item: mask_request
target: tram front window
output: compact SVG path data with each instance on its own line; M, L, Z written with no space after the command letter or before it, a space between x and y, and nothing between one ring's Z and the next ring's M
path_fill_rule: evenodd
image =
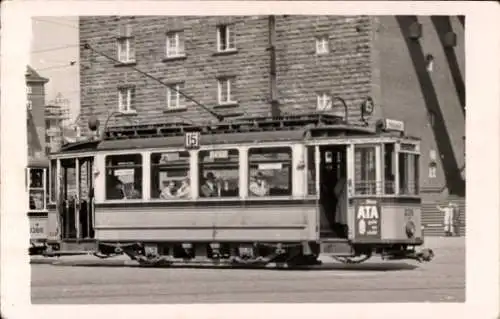
M376 150L375 146L369 146L361 145L355 147L355 193L358 195L372 195L376 194L377 189L376 176Z
M395 186L395 179L396 171L394 163L394 150L395 152L394 144L385 144L384 164L384 190L385 194L394 194L396 189Z
M419 191L419 155L415 154L407 153L399 153L399 191L401 195L418 195Z
M151 181L151 198L170 199L183 199L191 197L189 171L190 153L186 151L179 152L155 153L151 155L151 172L152 176Z
M112 200L113 199L138 199L142 198L142 157L140 154L128 155L114 155L106 157L106 199Z
M316 161L316 146L308 146L307 149L307 185L308 195L316 195Z
M239 153L237 149L224 150L199 151L199 169L201 177L200 182L200 197L239 197Z
M46 202L46 178L45 174L46 170L41 168L33 168L29 170L29 206L30 210L44 210Z
M254 148L249 151L249 196L288 196L292 194L291 183L291 162L292 156L290 148Z

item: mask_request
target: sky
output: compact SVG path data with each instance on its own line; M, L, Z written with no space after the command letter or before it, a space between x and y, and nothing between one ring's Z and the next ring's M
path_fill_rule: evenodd
M49 79L49 81L46 85L46 103L50 103L55 97L60 92L64 98L69 100L71 116L74 121L79 111L80 100L79 81L78 17L33 17L31 45L30 64L40 75ZM75 62L74 65L70 65L71 60Z

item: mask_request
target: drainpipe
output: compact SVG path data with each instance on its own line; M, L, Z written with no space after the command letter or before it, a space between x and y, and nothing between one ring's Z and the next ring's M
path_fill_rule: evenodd
M268 18L269 30L269 45L268 49L270 54L270 92L271 114L272 117L279 117L280 115L279 103L277 93L276 65L275 41L276 41L275 16L271 14Z

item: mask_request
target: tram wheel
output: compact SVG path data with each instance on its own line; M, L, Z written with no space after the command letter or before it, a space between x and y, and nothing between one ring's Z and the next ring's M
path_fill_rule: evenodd
M371 258L371 254L367 255L362 255L354 257L332 257L336 260L344 264L360 264L366 261Z

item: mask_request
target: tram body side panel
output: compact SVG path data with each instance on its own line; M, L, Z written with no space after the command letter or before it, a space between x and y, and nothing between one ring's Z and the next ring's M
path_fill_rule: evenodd
M349 200L348 226L349 224L349 239L360 242L382 243L385 242L405 242L422 239L423 235L421 227L421 207L419 199L389 198L358 198ZM406 228L410 221L414 227L414 235L408 236Z
M57 241L60 239L58 229L57 211L55 205L48 207L47 231L47 240L50 241Z
M34 213L28 213L28 217L30 226L30 242L43 242L47 240L48 236L48 214L45 212L38 212Z
M95 219L95 235L97 240L104 241L243 241L264 241L281 242L317 240L317 209L314 203L295 205L287 205L282 203L273 205L235 205L222 207L198 205L179 207L169 207L165 204L159 205L129 205L125 204L113 205L106 204L102 205L96 204Z

